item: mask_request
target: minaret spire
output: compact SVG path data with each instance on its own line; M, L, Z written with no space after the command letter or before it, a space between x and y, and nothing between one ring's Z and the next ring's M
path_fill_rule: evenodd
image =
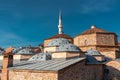
M59 14L59 25L58 23L59 34L62 34L63 33L62 28L62 14L60 9Z

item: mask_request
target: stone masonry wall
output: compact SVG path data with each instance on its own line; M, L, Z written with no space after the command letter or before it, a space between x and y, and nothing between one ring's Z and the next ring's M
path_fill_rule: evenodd
M55 40L53 39L47 39L49 40L44 40L44 47L46 47L50 41Z
M90 34L86 35L81 35L74 38L74 44L78 46L84 46L95 45L97 44L96 41L97 43L96 38L96 34ZM86 42L85 43L85 41L86 41ZM87 45L86 44L87 42Z
M107 63L106 64L105 75L105 79L108 80L120 80L120 62L115 61L111 61Z
M103 69L102 65L87 65L86 66L85 61L83 61L78 63L77 63L68 67L63 69L58 72L59 73L58 76L58 80L102 80L103 78Z
M114 46L116 41L115 39L116 39L114 34L97 34L97 45L109 45Z
M9 73L9 80L57 80L57 73L55 72L45 72L43 71L44 72L32 71L22 70L24 71L20 70L10 70Z
M102 52L101 53L101 54L108 58L115 59L116 59L116 55L117 56L115 51L105 51L107 52L104 51Z

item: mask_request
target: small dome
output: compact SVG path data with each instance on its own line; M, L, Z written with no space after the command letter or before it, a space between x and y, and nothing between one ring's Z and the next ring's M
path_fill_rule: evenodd
M88 52L84 54L88 55L101 55L99 51L91 49L87 51Z
M40 61L51 60L51 53L40 53L38 54L37 54L31 57L28 61Z
M4 52L4 50L0 50L0 54L1 56Z
M58 38L56 39L55 39L50 42L49 42L47 46L58 46L63 45L70 44L70 41L66 39L62 38Z
M17 48L14 48L13 53L18 54L34 54L35 53L32 49L26 48L22 49L21 47Z
M97 26L93 25L92 24L91 29L96 28L96 27Z
M91 55L85 55L86 57L86 62L89 63L99 63L96 58Z
M76 51L80 52L81 51L78 47L74 45L69 43L70 44L67 44L63 45L65 44L60 45L57 49L57 51Z

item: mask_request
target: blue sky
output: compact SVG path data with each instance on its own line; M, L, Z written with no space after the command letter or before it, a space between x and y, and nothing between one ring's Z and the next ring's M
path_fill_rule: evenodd
M73 36L71 37L75 37L76 35L81 33L87 29L89 29L91 25L95 24L98 28L102 28L103 29L111 32L115 32L118 36L119 41L120 39L120 0L0 0L0 46L4 48L10 46L19 46L24 45L22 46L31 45L36 46L40 43L44 43L43 42L44 39L54 35L58 33L57 27L58 25L58 19L59 9L63 10L62 11L63 21L63 26L64 33Z

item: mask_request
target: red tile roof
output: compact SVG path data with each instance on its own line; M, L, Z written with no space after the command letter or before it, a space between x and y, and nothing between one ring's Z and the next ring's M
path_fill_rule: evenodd
M12 52L13 48L11 47L10 47L6 49L4 54L10 54Z
M110 33L107 31L103 30L99 28L95 28L97 27L93 28L92 28L83 32L81 35L88 34L90 34L99 32L106 33Z
M57 34L49 38L46 39L48 39L61 38L72 39L72 37L68 35L64 34Z

